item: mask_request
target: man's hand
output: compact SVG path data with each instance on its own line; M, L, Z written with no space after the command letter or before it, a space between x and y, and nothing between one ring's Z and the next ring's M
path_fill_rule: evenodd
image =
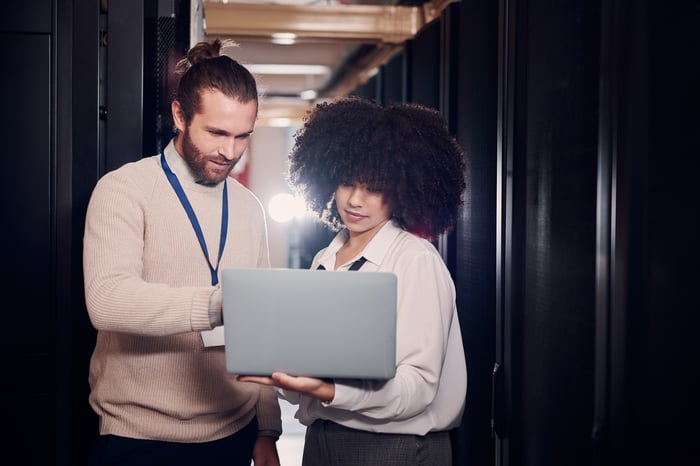
M253 449L253 462L254 466L280 466L280 460L276 446L276 442L273 437L265 436L258 436Z
M295 391L312 396L319 399L324 402L331 402L335 395L335 383L315 378L289 375L282 372L275 372L270 377L252 376L238 376L238 380L244 382L252 382L265 385L275 386L283 389Z

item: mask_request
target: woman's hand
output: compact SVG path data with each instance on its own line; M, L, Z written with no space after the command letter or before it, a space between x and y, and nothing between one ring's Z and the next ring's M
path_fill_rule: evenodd
M292 376L282 372L275 372L270 377L258 376L238 376L237 380L244 382L251 382L278 387L283 389L296 391L317 398L324 402L328 403L333 400L335 393L335 384L331 381L308 377L298 376Z

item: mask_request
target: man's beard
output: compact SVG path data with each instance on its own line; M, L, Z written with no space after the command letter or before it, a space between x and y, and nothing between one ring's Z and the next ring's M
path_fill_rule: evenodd
M202 153L196 145L192 141L187 127L182 135L183 139L182 147L183 153L183 157L191 171L196 183L206 186L214 186L224 181L241 157L233 160L225 173L220 173L212 174L205 169L206 164L209 157ZM223 156L219 156L222 160L226 160Z

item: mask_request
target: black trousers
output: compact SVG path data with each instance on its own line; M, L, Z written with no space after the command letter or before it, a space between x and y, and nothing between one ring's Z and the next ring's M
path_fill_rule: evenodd
M228 437L213 441L201 443L183 443L129 438L112 435L105 435L100 437L93 450L89 466L176 466L180 465L215 466L251 466L253 448L258 432L258 426L255 417L247 426L240 431Z

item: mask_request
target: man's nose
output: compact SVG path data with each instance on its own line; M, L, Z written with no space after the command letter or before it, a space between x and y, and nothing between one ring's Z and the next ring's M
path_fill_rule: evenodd
M235 156L236 141L234 137L233 139L222 144L219 149L219 154L226 158L228 160L234 160Z

